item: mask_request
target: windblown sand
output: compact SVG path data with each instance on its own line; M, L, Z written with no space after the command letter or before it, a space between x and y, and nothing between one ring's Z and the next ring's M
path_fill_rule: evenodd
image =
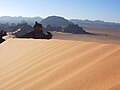
M120 45L114 44L105 44L93 42L88 42L69 40L64 40L56 39L48 40L18 39L10 39L0 45L0 90L120 90Z

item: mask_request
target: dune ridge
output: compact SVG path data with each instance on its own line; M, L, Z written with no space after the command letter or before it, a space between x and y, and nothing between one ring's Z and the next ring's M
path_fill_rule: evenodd
M119 57L120 49L120 45L118 44L106 44L94 42L88 42L69 40L51 39L53 40L45 40L23 39L10 39L0 45L0 90L119 90L120 88L119 83L120 85L120 70L119 72L120 68L119 62L120 63Z

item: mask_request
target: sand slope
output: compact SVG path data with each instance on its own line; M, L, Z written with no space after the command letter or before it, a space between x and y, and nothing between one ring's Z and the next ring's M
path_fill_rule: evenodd
M120 45L108 44L104 44L92 42L84 42L80 41L64 40L55 39L49 40L41 40L23 39L25 40L19 39L10 39L0 45L0 90L120 90Z

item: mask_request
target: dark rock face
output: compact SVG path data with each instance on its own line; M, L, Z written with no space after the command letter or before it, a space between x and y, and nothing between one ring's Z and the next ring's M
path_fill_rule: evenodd
M3 30L1 30L0 33L0 43L4 42L6 40L1 37L8 35L7 34L7 32Z
M29 33L18 38L28 38L41 39L52 39L52 37L53 35L49 32L48 31L46 36L43 32L44 31L35 32L37 31L33 31Z
M84 30L82 29L84 28L77 26L79 25L75 25L71 24L73 25L68 25L68 26L64 28L64 32L68 33L79 34L86 34L88 33Z
M49 16L51 17L47 17L47 18L42 20L41 23L45 26L50 25L54 27L64 26L68 26L69 24L73 24L72 23L62 17L54 16Z

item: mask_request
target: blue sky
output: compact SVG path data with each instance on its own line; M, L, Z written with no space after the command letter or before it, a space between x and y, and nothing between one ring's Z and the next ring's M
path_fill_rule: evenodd
M62 16L68 19L82 19L99 20L110 21L115 22L119 22L120 24L120 0L0 0L0 16L19 16L30 17L39 16L43 18L53 15Z

